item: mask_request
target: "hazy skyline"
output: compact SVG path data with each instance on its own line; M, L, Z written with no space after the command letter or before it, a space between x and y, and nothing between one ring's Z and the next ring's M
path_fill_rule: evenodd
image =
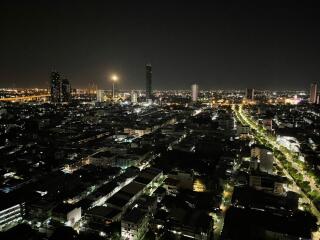
M201 89L229 89L250 87L264 89L308 89L311 82L320 80L320 48L319 9L312 6L299 5L292 2L290 6L277 4L277 8L267 5L244 2L221 4L211 4L205 1L182 2L184 1L138 2L120 1L116 3L107 1L42 1L12 2L0 3L0 26L2 30L0 41L0 87L47 87L51 69L57 70L70 79L73 87L87 87L92 80L102 88L111 88L107 78L114 72L120 76L120 88L125 89L137 88L144 89L145 83L145 63L151 63L153 67L153 89L189 89L191 84L195 82L199 84Z

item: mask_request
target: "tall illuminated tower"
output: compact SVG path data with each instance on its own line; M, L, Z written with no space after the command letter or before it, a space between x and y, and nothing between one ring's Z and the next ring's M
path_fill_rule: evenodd
M199 92L199 86L198 84L194 84L191 86L192 96L192 101L195 101L193 102L197 101Z
M52 72L50 77L51 91L51 101L54 102L61 102L61 91L62 93L61 84L61 77L59 73L57 72Z
M312 105L313 104L317 103L317 83L312 83L310 87L310 97L309 101Z
M151 99L152 97L152 65L150 64L146 64L146 99Z

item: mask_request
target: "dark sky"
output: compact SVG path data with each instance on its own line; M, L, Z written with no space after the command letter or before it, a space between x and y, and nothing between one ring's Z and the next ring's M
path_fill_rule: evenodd
M154 88L159 89L188 89L191 84L197 81L202 89L229 89L251 87L263 89L306 89L312 81L320 80L320 31L319 10L313 6L299 5L292 1L280 4L271 5L270 1L235 2L227 1L185 1L106 1L77 1L31 0L18 2L13 0L0 2L0 87L47 87L50 70L55 69L65 74L71 81L73 87L87 87L92 80L102 88L110 87L107 77L114 72L120 75L120 89L145 88L145 63L152 63Z

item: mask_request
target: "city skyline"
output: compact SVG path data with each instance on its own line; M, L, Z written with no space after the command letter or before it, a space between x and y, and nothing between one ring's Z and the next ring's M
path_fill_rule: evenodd
M146 69L145 86L140 88L133 88L129 89L124 87L125 88L118 88L119 82L118 76L115 74L110 75L106 77L108 84L104 87L99 86L93 81L89 82L87 86L81 87L70 88L71 90L82 89L94 89L98 90L99 89L105 91L113 91L114 85L113 86L114 81L114 77L116 77L117 87L117 91L141 91L150 92L151 97L153 91L165 91L170 90L177 91L181 90L182 91L187 91L188 88L183 89L183 88L172 89L166 88L160 88L154 89L152 82L152 64L145 64ZM221 88L215 89L211 88L201 89L201 91L223 91L221 90L230 91L243 91L247 94L248 90L259 91L271 91L275 92L280 91L285 91L302 92L306 93L310 91L309 86L302 89L282 89L260 88L262 89L256 88L248 89L247 87L235 88ZM47 89L49 92L52 87L52 74L59 72L54 71L50 73L48 82L46 86L42 87L14 87L16 86L8 87L0 87L2 89ZM313 85L317 86L318 81L312 81L311 84L311 89ZM315 95L317 95L317 87L315 87ZM195 85L195 83L192 83L191 86ZM69 80L65 78L64 80Z
M320 63L318 42L320 35L317 26L319 22L317 14L318 9L293 3L290 7L258 4L232 3L228 5L220 3L195 5L191 3L178 4L179 2L156 4L150 9L143 1L138 3L107 3L79 1L77 6L60 1L54 3L30 1L27 3L1 3L1 23L4 37L0 39L0 48L2 53L0 57L0 69L1 87L48 87L50 69L59 69L66 74L76 88L85 88L93 81L101 88L109 88L108 76L114 72L120 74L119 89L143 89L145 84L144 65L149 62L156 68L153 75L154 89L188 89L193 82L197 82L203 89L243 89L249 86L258 89L308 89L311 82L319 81L320 75L317 67Z
M40 0L20 1L0 2L0 239L57 240L291 240L320 240L320 234L320 24L320 9L305 2L259 1L162 1Z

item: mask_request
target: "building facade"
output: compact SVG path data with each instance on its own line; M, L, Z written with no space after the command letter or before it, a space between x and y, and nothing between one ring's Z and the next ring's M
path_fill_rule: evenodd
M146 99L151 99L152 97L152 65L150 64L146 64Z
M5 207L1 207L0 210L0 231L4 231L9 229L15 226L21 222L25 213L25 203L21 203L11 206Z
M71 99L71 87L70 83L68 79L62 79L60 73L56 72L52 72L50 77L51 91L51 101L54 102L69 102Z
M317 102L317 83L312 83L310 87L310 97L309 102L312 104L316 104Z
M63 79L61 85L61 97L62 102L69 102L71 99L71 85L68 79Z
M61 100L61 91L62 93L61 84L61 77L59 73L57 72L52 72L50 77L51 89L51 101L54 102L60 102Z
M194 102L198 100L199 90L199 86L197 84L193 84L191 87L192 95L192 101Z
M258 167L260 171L272 174L273 170L273 163L274 159L273 155L272 150L263 146L257 145L253 145L251 149L251 159L252 167L256 170Z
M147 231L148 229L148 222L149 218L147 213L138 209L139 208L134 208L125 215L121 221L121 239L128 240L137 240L142 238Z
M131 94L131 103L134 104L138 102L138 99L137 101L138 97L138 96L136 92L134 91L132 91Z
M105 100L105 95L106 95L104 90L97 90L96 92L97 102L104 102Z
M254 91L255 93L254 89L250 88L247 88L246 91L246 99L249 100L253 101L254 99Z

